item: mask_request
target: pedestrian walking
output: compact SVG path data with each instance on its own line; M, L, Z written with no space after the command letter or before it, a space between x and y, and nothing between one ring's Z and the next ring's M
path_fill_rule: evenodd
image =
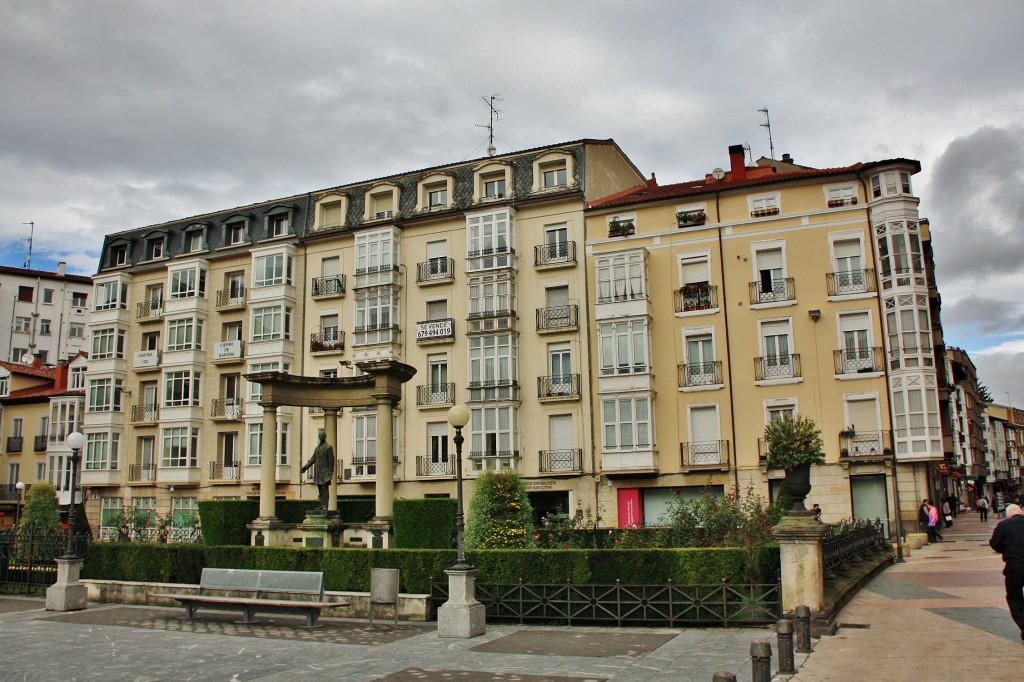
M997 524L989 543L994 551L1001 553L1005 564L1003 572L1005 580L1006 601L1012 618L1021 631L1021 638L1024 642L1024 512L1019 505L1011 504L1006 507L1007 518Z
M928 509L928 538L930 542L938 542L942 541L943 537L939 532L939 509L928 500L926 502Z
M949 528L953 526L953 522L952 511L948 498L943 500L942 507L942 512L945 525L945 528Z
M958 517L960 502L959 498L955 495L951 495L948 499L951 509L953 518L957 518Z
M923 499L918 511L919 530L922 532L928 532L928 499Z
M989 504L985 496L981 496L977 501L976 506L979 512L980 517L980 521L984 522L987 521L989 508Z

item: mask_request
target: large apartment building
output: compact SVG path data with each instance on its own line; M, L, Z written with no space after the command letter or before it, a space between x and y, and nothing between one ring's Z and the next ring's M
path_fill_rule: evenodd
M587 211L587 244L595 366L591 409L595 415L604 507L616 509L619 525L655 522L675 494L696 494L704 487L752 486L757 493L775 495L784 473L766 468L763 429L770 420L797 413L812 417L823 432L827 465L813 468L811 501L821 504L827 521L847 517L893 519L899 481L904 518L911 518L916 499L931 487L932 465L943 458L928 281L922 250L929 238L927 223L919 218L910 177L920 169L917 161L896 159L821 170L799 166L787 157L747 167L742 146L730 147L730 166L692 182L659 187L655 182L591 203Z
M44 365L52 366L75 356L86 347L86 328L88 321L88 297L92 288L92 278L65 273L66 264L61 262L55 272L5 266L0 266L0 322L0 360L18 363L31 363L37 355Z
M84 432L87 438L82 477L90 519L139 500L163 513L193 510L199 499L258 496L263 428L260 385L244 380L247 373L276 370L305 376L348 376L364 361L392 358L417 369L394 413L392 429L396 496L455 495L454 451L450 451L447 408L462 402L470 408L464 471L469 479L487 469L514 469L523 474L537 510L567 512L578 506L594 506L595 485L589 392L590 359L584 255L584 203L643 183L643 177L613 141L584 140L378 178L107 236L95 282ZM276 495L314 497L315 487L300 480L299 468L315 447L325 416L314 408L280 407L277 412ZM376 410L345 410L338 421L339 496L373 496L376 471Z

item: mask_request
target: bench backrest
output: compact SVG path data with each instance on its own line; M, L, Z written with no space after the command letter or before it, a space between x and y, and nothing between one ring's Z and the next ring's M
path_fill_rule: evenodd
M322 600L323 595L323 572L286 571L210 568L202 568L200 592L211 589L216 590L238 590L255 592L257 596L263 592L304 594L313 595Z

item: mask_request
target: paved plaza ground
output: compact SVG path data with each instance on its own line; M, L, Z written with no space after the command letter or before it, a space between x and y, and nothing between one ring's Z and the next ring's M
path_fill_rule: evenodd
M207 680L281 682L292 679L403 682L445 680L469 682L710 681L715 672L733 672L739 680L751 680L750 642L768 638L775 652L771 669L777 670L776 640L768 628L679 629L489 625L485 635L469 640L438 638L435 623L401 623L395 632L388 621L369 630L365 621L322 618L320 628L304 629L302 618L264 616L254 625L239 624L237 614L205 611L194 622L184 618L184 609L98 604L74 613L47 613L42 600L0 595L0 680ZM944 682L1024 679L1024 645L1007 611L1002 591L1001 560L986 545L996 518L981 524L974 515L960 517L943 542L913 551L905 562L891 567L872 580L840 614L838 634L816 641L813 654L797 656L796 682L866 682L940 679Z

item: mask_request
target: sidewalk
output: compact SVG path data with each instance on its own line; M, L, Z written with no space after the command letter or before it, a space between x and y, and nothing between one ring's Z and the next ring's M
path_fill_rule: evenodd
M814 649L802 663L797 674L789 678L795 682L844 681L859 682L925 680L1021 680L1024 676L1024 644L1005 604L1001 558L987 544L997 520L992 513L986 523L979 522L977 513L963 513L955 520L953 528L941 530L946 540L911 552L905 562L888 568L869 582L840 613L838 634L815 641Z

